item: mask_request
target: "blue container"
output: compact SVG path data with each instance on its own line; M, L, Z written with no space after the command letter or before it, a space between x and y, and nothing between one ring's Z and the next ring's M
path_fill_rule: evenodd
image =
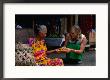
M61 46L61 45L64 40L63 38L45 38L45 39L47 46Z

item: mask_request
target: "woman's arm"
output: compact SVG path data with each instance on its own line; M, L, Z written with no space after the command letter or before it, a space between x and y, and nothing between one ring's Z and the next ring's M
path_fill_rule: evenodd
M56 52L57 49L53 50L52 50L45 52L48 54Z
M84 51L87 41L86 37L85 36L82 40L80 48L80 50L77 50L71 49L70 52L74 52L78 54L82 53Z

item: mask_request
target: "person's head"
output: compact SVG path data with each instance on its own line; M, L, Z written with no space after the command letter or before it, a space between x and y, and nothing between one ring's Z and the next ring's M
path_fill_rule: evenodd
M41 26L37 26L37 30L34 32L36 32L36 36L38 36L42 38L45 38L47 33L47 27L44 25L39 25Z
M81 33L81 30L79 26L77 25L73 25L75 26L71 27L70 31L70 35L72 39L78 39Z

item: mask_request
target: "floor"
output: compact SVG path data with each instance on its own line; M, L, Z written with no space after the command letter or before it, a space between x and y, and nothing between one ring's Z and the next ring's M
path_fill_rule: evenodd
M74 64L70 65L69 64L65 64L65 66L96 66L96 51L86 51L84 54L84 58L82 62L83 63L78 64ZM64 54L51 54L47 56L50 58L65 58L67 56Z

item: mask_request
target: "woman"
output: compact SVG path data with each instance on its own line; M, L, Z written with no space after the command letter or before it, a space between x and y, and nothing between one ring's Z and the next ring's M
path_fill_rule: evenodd
M33 42L32 45L34 56L36 60L36 64L40 66L43 66L41 65L46 66L63 66L63 62L62 59L58 59L58 58L53 59L47 58L47 54L51 53L56 52L56 48L55 50L47 51L47 49L44 38L46 37L47 29L45 25L41 25L35 29L35 33L37 33L35 35L36 37Z
M87 41L86 37L84 36L86 35L81 34L81 30L80 30L79 26L76 25L71 28L69 33L67 34L66 34L64 46L65 47L70 49L67 50L66 59L64 59L64 63L68 64L79 63L82 61L83 57L83 52L85 48Z

